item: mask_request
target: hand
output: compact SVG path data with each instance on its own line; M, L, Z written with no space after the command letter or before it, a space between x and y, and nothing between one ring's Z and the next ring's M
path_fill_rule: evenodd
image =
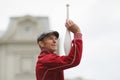
M78 26L71 20L68 20L67 18L65 25L67 29L75 34L76 33L80 33L80 30Z

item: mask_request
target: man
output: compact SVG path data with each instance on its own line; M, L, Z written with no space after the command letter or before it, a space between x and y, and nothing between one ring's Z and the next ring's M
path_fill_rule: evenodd
M77 66L80 62L82 54L82 35L80 31L80 29L74 22L70 20L66 20L65 27L66 25L66 28L74 34L74 39L72 41L72 46L69 54L65 56L58 56L57 54L53 54L56 52L57 48L59 33L56 31L54 31L46 32L42 34L38 37L37 42L41 50L41 52L38 57L38 59L36 65L36 79L39 80L64 80L64 77L63 70L73 67Z

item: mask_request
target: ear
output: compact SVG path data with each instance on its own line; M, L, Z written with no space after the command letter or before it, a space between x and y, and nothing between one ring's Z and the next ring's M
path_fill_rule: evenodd
M38 43L41 48L45 47L44 46L44 42L43 41L39 41L39 43Z

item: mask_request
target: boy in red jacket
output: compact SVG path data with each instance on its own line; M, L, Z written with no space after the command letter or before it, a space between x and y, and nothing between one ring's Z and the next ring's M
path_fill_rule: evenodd
M64 80L64 77L63 70L73 67L77 66L80 62L82 55L82 35L80 31L80 29L74 22L70 20L66 20L66 23L65 24L66 28L74 34L74 39L72 41L72 46L69 54L65 56L59 56L56 54L55 53L57 49L58 40L59 34L57 31L53 31L45 32L40 35L37 40L37 42L41 50L41 52L38 57L38 59L36 65L36 79L39 80Z

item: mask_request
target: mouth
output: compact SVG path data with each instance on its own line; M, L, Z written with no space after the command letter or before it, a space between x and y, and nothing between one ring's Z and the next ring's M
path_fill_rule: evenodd
M52 44L52 46L58 46L56 44Z
M56 49L57 47L57 45L52 45L52 47Z

